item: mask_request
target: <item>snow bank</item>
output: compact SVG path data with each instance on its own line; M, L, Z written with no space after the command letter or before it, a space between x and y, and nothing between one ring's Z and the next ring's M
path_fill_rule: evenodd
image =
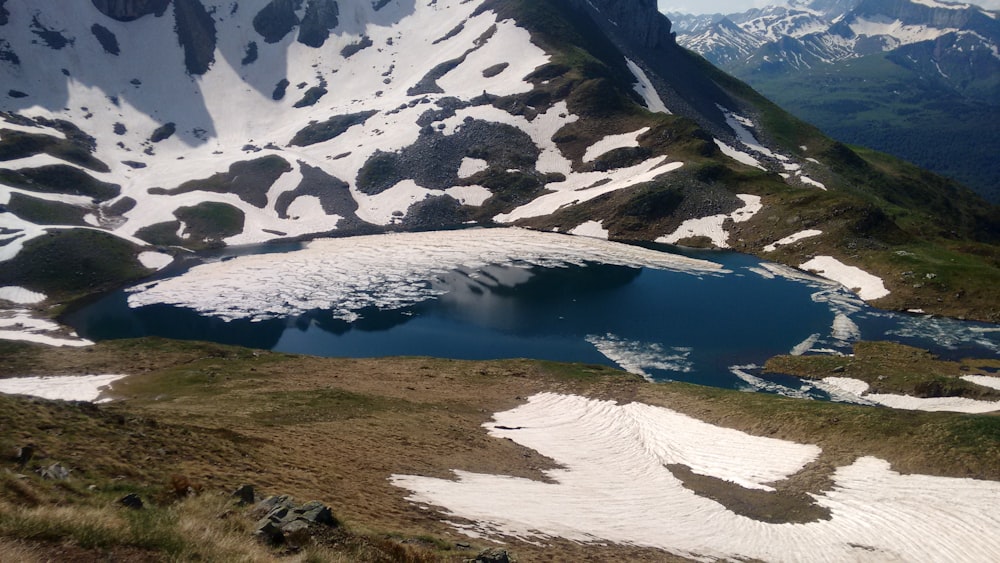
M44 319L34 318L30 311L18 310L0 311L0 340L12 340L33 342L47 345L79 347L92 345L94 343L87 340L73 337L75 332L69 337L61 332L62 328L57 323Z
M147 251L139 254L137 257L141 264L145 267L151 269L159 270L167 266L173 261L173 257L164 253L152 251Z
M777 247L792 244L800 240L811 237L817 236L822 234L822 231L813 229L805 230L792 234L764 247L763 250L766 252L771 252L776 251Z
M4 300L19 304L33 304L43 302L47 297L45 294L28 290L18 286L6 286L0 288L0 300Z
M609 231L602 226L602 222L598 221L586 221L567 232L572 235L583 236L607 240L609 236Z
M798 524L770 524L739 515L683 486L664 465L685 464L695 472L727 480L748 488L769 489L768 484L788 477L819 456L819 447L754 436L705 423L668 409L635 403L623 404L549 393L532 396L525 405L494 415L494 422L485 425L493 437L510 439L553 459L560 468L545 471L551 482L455 471L456 480L393 474L391 484L409 490L409 501L443 507L447 519L467 519L470 524L452 524L466 534L479 537L561 538L583 542L610 542L658 548L683 557L702 559L756 559L768 561L983 561L1000 559L1000 514L994 508L1000 500L1000 482L895 473L885 461L867 456L833 472L833 487L812 497L831 512L831 519Z
M867 301L878 299L886 296L890 293L885 287L881 278L868 273L859 268L846 265L830 256L818 256L798 266L804 270L813 271L822 276L840 283L851 290L856 291L861 298Z
M671 113L657 92L655 88L643 70L631 60L626 58L626 62L629 69L637 81L633 88L644 101L647 108L650 112L671 114Z
M590 162L604 154L616 149L634 147L638 147L638 137L650 130L650 127L644 127L632 132L616 135L609 135L596 142L587 148L583 157L583 162Z
M125 375L85 375L83 376L60 376L20 377L0 379L0 393L27 395L56 400L103 402L108 400L98 400L103 391L110 388L113 382L126 377Z
M737 197L743 201L744 206L729 214L721 214L700 218L686 220L671 234L657 238L655 242L673 244L685 238L702 236L710 238L715 247L728 248L729 233L722 228L727 219L737 223L747 221L762 208L761 200L759 196L738 193Z
M852 378L834 377L823 378L821 388L832 394L836 393L841 397L852 396L863 401L901 410L940 411L958 412L974 414L992 412L1000 410L1000 401L986 401L970 399L962 397L943 397L921 398L904 395L867 393L869 386L866 382Z
M749 154L743 151L741 151L715 138L714 141L723 154L743 164L765 170L765 169L758 160Z
M583 237L501 228L437 232L406 233L319 240L308 243L304 249L281 254L242 256L225 261L200 265L177 277L145 283L130 289L129 306L136 307L159 303L173 304L225 319L262 319L295 315L316 309L331 310L336 317L349 320L356 318L355 312L365 307L402 308L439 295L431 282L437 276L460 268L475 269L491 265L532 266L553 267L594 262L605 264L663 269L700 274L725 271L717 264L644 248Z
M974 384L995 389L1000 390L1000 377L976 375L964 375L960 379Z

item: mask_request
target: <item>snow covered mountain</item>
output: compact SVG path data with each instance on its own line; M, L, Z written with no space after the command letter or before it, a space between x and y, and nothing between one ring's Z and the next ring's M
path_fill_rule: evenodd
M0 0L0 236L0 286L27 290L0 295L68 298L142 276L185 250L319 236L500 224L632 240L712 245L756 252L807 227L824 233L809 246L785 245L773 257L796 265L818 249L859 264L863 252L888 252L899 228L881 207L889 197L937 211L919 211L925 233L994 238L991 210L955 186L920 172L902 195L899 179L875 170L861 157L793 118L675 44L670 23L650 1L574 0L99 0L41 4L27 0Z
M814 1L752 10L737 14L706 16L670 15L678 31L678 41L751 85L787 109L839 139L889 152L962 182L994 201L1000 201L1000 168L991 155L1000 149L1000 138L995 134L1000 102L1000 14L968 4L953 4L927 0L850 0L839 2Z
M860 57L874 53L892 51L908 45L931 42L946 50L957 42L963 45L957 50L999 57L1000 25L997 14L970 4L955 4L926 0L858 0L833 4L820 0L812 2L792 3L788 6L770 6L737 14L706 16L670 14L677 27L679 42L724 67L735 64L754 72L779 72Z

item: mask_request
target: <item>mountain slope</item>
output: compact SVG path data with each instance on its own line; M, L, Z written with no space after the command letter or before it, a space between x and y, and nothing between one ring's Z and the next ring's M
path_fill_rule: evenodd
M794 3L789 7L772 7L710 18L676 15L680 30L677 40L735 75L742 78L786 108L839 139L884 150L961 181L992 201L1000 201L1000 169L990 156L999 149L1000 138L994 132L1000 111L1000 21L997 14L971 5L907 1L859 0L830 7L821 2Z
M192 0L76 3L54 9L22 0L7 0L0 72L9 88L0 125L0 261L0 287L21 287L61 300L142 275L182 250L314 236L496 224L597 233L617 239L726 246L800 266L816 255L829 255L880 275L892 293L877 303L992 319L1000 309L990 288L999 280L995 244L1000 236L996 211L956 185L875 154L859 154L827 138L676 44L668 21L650 1L382 1L374 3L325 0L217 1ZM766 252L771 243L805 229L821 230L823 235ZM75 269L97 272L70 284L60 272L68 255ZM914 283L904 275L934 274L935 283ZM102 250L106 243L126 249L112 261ZM85 232L108 238L81 245L74 243Z

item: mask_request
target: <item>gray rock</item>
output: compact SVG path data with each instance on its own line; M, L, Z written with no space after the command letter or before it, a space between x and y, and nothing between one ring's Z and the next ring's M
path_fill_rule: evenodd
M70 475L70 470L66 468L60 463L57 462L47 467L40 469L39 472L42 478L51 480L62 481L68 480Z
M254 508L254 514L263 514L255 528L255 535L273 545L279 545L302 546L310 540L309 529L315 525L319 525L333 527L339 524L328 507L317 501L312 501L299 506L294 503L292 497L286 496L269 497L261 502Z
M124 497L119 500L119 503L128 508L134 509L138 510L143 508L143 502L139 496L134 493L130 493Z
M512 563L514 560L506 550L497 548L492 548L481 551L474 559L468 560L470 563Z
M33 455L34 451L34 444L28 444L19 448L16 453L16 461L18 465L22 467L26 465L31 459Z
M254 503L255 497L254 486L246 484L240 487L235 491L232 496L237 497L239 505L248 505Z

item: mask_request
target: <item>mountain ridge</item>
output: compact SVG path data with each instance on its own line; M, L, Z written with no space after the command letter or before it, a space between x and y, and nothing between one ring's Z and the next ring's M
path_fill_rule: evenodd
M787 7L774 6L735 14L691 17L674 13L680 43L751 84L789 110L815 124L838 139L887 151L962 182L995 203L999 197L1000 170L988 155L996 151L998 139L990 130L996 124L1000 91L1000 21L997 14L972 5L902 0L858 0L829 7L819 2L794 3Z
M26 1L7 0L6 48L21 61L0 63L12 92L4 99L0 138L0 189L5 196L0 256L8 265L0 285L22 286L61 300L123 282L118 266L70 291L32 265L64 255L49 232L72 237L81 223L114 236L137 256L328 235L502 224L568 232L590 223L603 224L603 236L620 240L707 244L701 233L684 237L686 221L716 216L725 235L711 243L797 265L820 253L879 272L893 289L885 305L991 318L997 305L982 284L998 275L988 256L998 236L996 211L956 186L878 156L857 153L830 140L675 43L671 23L649 2L440 2L426 6L405 0L372 4L321 0L240 2L185 0L163 6L155 2L81 4L58 11L39 10ZM936 284L909 284L892 257L897 250L917 256L917 270L935 271ZM943 272L934 254L966 256L972 247L971 281ZM763 248L795 232L820 226L824 236L769 252ZM740 223L723 218L762 197L761 212ZM290 16L281 29L257 29L270 9ZM126 279L150 271L135 259ZM62 176L83 174L76 187L68 191Z

